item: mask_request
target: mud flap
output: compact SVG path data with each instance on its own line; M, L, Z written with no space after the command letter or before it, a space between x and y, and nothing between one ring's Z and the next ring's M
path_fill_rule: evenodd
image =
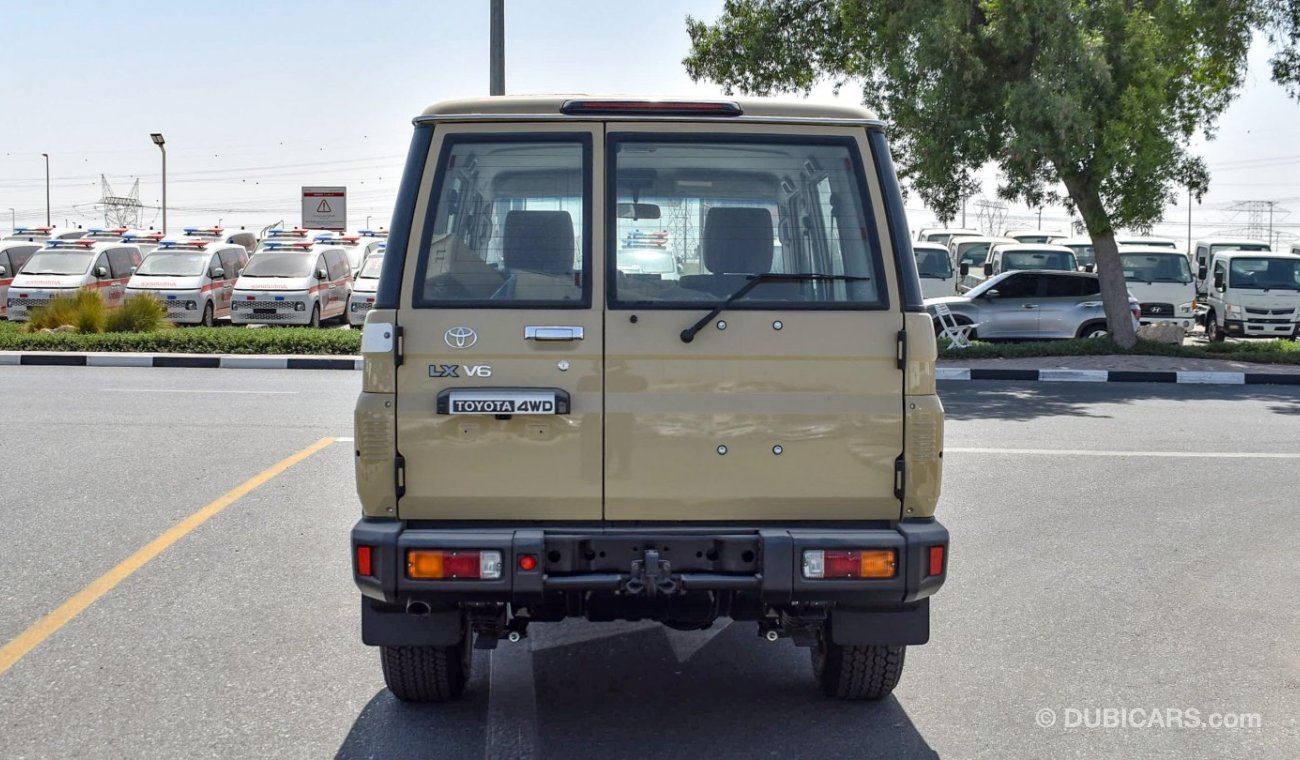
M885 645L916 645L928 643L929 637L929 599L924 599L914 605L894 610L874 610L868 611L837 609L831 611L828 623L832 642L844 646Z
M362 599L362 639L365 644L371 646L452 646L459 642L463 634L463 619L460 610L433 612L422 615L410 614L397 607L387 608L368 599Z

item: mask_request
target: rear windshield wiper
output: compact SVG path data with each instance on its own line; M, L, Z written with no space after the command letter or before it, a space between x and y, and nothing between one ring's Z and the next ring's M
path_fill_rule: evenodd
M711 309L709 313L680 333L680 338L683 343L689 343L693 341L696 334L708 323L734 302L743 297L760 284L767 282L843 281L848 282L865 282L872 278L864 276L835 275L812 273L762 273L748 276L748 281L741 287Z

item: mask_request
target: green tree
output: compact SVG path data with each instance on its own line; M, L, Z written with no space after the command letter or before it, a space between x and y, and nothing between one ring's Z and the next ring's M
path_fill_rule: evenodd
M1273 46L1272 75L1297 98L1300 92L1300 0L727 0L721 17L713 23L686 19L693 49L684 62L689 75L748 93L806 92L821 81L862 83L865 102L891 124L893 149L902 175L942 220L952 220L983 166L995 162L1000 172L999 197L1036 206L1060 201L1081 217L1094 243L1106 315L1116 342L1127 348L1135 343L1114 232L1117 228L1146 226L1160 219L1175 190L1203 194L1210 178L1204 162L1187 149L1197 131L1213 137L1216 120L1240 90L1253 35L1263 34Z

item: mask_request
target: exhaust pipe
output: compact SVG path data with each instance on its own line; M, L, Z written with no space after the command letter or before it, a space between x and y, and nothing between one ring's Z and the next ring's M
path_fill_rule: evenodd
M415 600L407 602L406 608L406 612L413 615L420 616L428 615L431 611L430 605L426 602Z

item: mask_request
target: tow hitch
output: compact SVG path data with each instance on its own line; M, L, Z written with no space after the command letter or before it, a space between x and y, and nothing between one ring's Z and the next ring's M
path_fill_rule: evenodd
M680 592L680 582L671 576L671 563L661 559L658 550L647 548L642 559L634 560L631 564L630 576L623 584L624 593L629 596L640 596L653 597L660 594L667 596Z

